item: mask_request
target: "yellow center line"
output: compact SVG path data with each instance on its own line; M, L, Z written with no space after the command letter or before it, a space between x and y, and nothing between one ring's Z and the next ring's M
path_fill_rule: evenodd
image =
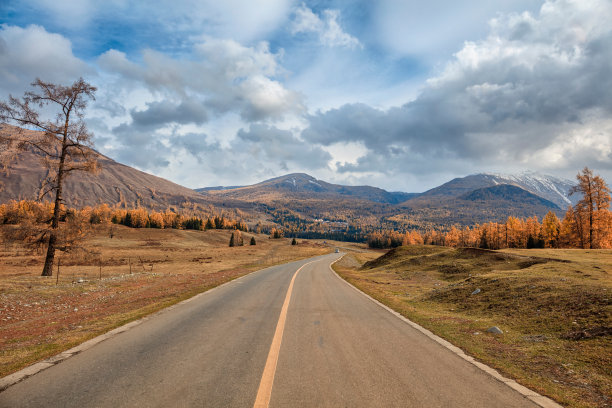
M281 311L272 342L264 369L254 405L255 408L268 408L270 400L281 344L289 305L292 293L294 282L300 270L309 264L315 262L314 260L303 265L296 271L291 280Z

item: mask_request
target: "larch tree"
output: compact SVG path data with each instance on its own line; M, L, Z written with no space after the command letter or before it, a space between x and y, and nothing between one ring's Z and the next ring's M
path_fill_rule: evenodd
M92 134L88 130L84 120L84 112L89 101L94 99L96 88L80 78L71 85L65 86L51 83L36 79L32 84L35 90L26 92L21 99L9 95L8 101L0 101L0 120L3 124L0 130L0 150L4 169L8 169L12 161L16 160L21 152L28 151L37 154L48 171L39 199L48 195L52 197L54 205L47 236L47 251L42 276L51 276L55 253L57 246L65 180L74 172L82 171L91 172L96 170L97 164L96 154L92 149ZM56 115L49 119L45 117L51 110ZM44 110L45 116L41 115L40 110Z
M581 193L583 198L576 204L574 211L578 213L578 219L586 221L586 226L582 228L582 233L588 240L588 248L594 248L597 244L597 238L602 233L607 233L603 227L602 219L607 219L606 214L610 204L610 189L601 177L593 174L592 170L586 167L576 176L578 183L570 192L570 194Z
M542 222L541 231L541 236L545 243L546 247L553 248L558 246L561 228L561 223L557 216L553 211L549 211L545 216Z

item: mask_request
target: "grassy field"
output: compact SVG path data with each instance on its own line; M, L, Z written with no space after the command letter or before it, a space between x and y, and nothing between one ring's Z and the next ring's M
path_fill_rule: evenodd
M508 376L564 405L574 407L604 407L612 405L612 309L610 299L612 288L612 250L519 250L491 251L463 248L456 249L430 246L408 246L395 249L382 256L370 253L349 254L333 266L341 276L362 290ZM493 326L499 327L504 334L486 332Z
M4 376L30 364L58 353L114 328L255 270L278 264L331 252L332 247L321 242L302 241L296 246L290 245L290 239L271 240L265 235L243 234L246 246L229 248L230 231L222 230L196 231L145 229L132 229L116 225L111 239L108 227L98 229L83 245L84 251L60 255L60 271L58 281L56 268L53 277L40 277L43 263L43 253L32 253L24 248L4 242L0 246L0 376ZM258 245L248 246L251 236L255 236Z

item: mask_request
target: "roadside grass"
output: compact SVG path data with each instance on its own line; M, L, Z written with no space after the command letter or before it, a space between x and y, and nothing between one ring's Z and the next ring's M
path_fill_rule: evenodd
M612 405L612 309L610 299L612 288L612 250L515 250L493 251L465 248L454 249L428 246L410 246L397 248L380 257L370 254L348 254L333 267L345 279L373 297L461 348L466 352L526 386L552 398L564 405L574 407L603 407ZM493 326L498 326L504 333L499 336L486 331Z
M332 247L318 242L300 241L299 245L292 246L289 239L270 239L265 235L243 233L245 246L229 248L230 231L220 230L198 231L139 229L115 226L113 238L109 237L108 228L98 228L84 244L84 250L68 254L60 254L60 273L58 281L56 267L52 277L40 277L44 258L42 253L32 253L25 248L5 242L0 243L0 377L61 352L117 327L150 314L253 271L279 264L332 252ZM258 245L248 246L251 236L255 236Z

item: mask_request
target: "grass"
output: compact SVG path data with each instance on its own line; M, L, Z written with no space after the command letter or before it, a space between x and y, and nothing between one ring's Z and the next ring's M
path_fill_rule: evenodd
M302 241L296 246L290 245L290 239L270 240L266 235L244 234L246 244L254 235L258 244L229 248L230 231L216 230L200 231L138 229L116 226L114 235L111 239L106 228L98 228L84 244L84 251L60 255L60 276L42 277L43 253L32 253L20 246L3 242L0 246L0 376L5 376L35 362L47 358L121 325L150 314L202 292L253 271L278 264L331 252L333 248L320 242Z
M412 246L397 248L380 257L373 254L351 254L333 266L341 276L362 290L476 357L526 386L552 398L564 405L574 407L602 407L612 405L612 310L610 300L612 288L612 252L604 250L517 250L491 251L463 248L454 249L439 247ZM499 336L486 331L493 326L498 326L504 333Z

